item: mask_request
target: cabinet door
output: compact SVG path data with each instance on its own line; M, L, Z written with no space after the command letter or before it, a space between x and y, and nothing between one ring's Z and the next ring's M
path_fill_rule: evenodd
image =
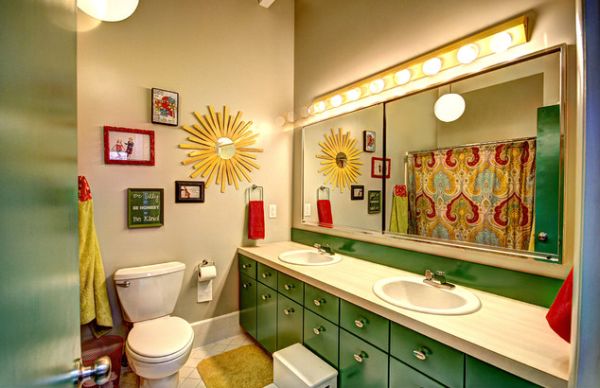
M303 310L302 306L295 302L280 294L279 293L277 304L278 308L277 323L277 349L281 349L296 343L302 343L303 333Z
M444 386L426 376L392 357L390 357L390 387L393 388L399 387L406 388L443 388ZM482 386L479 388L483 388L486 386Z
M272 353L276 350L277 328L277 293L272 289L260 283L257 283L257 340L266 350Z
M258 263L257 268L257 280L262 283L276 290L277 288L277 271L261 263Z
M527 388L538 387L538 385L528 381L474 358L467 356L466 359L466 388L477 388L481 387L492 388L502 388L506 387L515 388Z
M365 387L374 388L388 388L388 355L382 351L353 335L344 330L340 330L339 376L340 386L344 388L361 388Z
M339 298L336 297L326 292L308 284L305 284L305 291L304 306L309 309L337 325L339 322Z
M256 279L257 267L257 263L253 260L242 255L238 255L239 261L239 268L240 274L244 274L254 279Z
M257 282L250 277L242 274L240 276L240 286L239 290L240 302L240 324L248 334L257 339L257 320Z
M387 352L389 349L389 326L390 324L388 320L374 313L354 305L342 299L340 307L340 326L349 332Z
M335 367L338 365L338 342L339 328L324 318L304 308L304 344L314 352Z
M301 281L283 273L279 272L278 275L278 292L282 295L284 295L298 303L303 304L304 298L304 283Z

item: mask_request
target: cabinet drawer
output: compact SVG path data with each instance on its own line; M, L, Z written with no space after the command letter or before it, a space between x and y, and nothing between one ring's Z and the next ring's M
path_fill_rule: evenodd
M298 303L303 304L304 294L304 283L301 281L292 277L282 273L278 273L278 289L279 293L297 302Z
M261 263L258 263L257 270L257 280L262 283L276 290L277 288L277 271Z
M277 348L281 349L296 343L302 343L303 333L303 307L299 304L289 299L282 295L278 295L277 322Z
M337 368L338 362L338 342L339 328L324 318L304 308L304 344L313 351L332 365Z
M444 386L426 376L403 363L392 357L390 357L390 387L415 388L443 388ZM484 387L483 385L478 388Z
M336 324L339 324L339 298L319 289L305 283L304 304L305 307Z
M351 334L344 330L340 330L339 378L340 386L345 388L352 387L360 388L364 387L375 388L388 388L388 355L384 352Z
M374 313L352 304L342 299L340 307L340 326L353 334L387 352L389 348L389 320L386 319Z
M239 268L240 274L244 274L251 277L251 278L256 279L257 263L253 260L246 257L238 254L239 262Z
M257 340L267 351L272 352L276 351L277 329L277 292L270 288L258 282L257 283Z
M257 334L256 317L257 289L256 280L241 273L240 278L239 298L240 304L240 317L239 315L240 324L252 337L256 338Z
M466 355L466 371L465 386L468 388L477 388L481 387L492 388L501 388L505 387L518 388L525 388L540 387L533 383L474 358Z
M391 345L390 353L396 358L414 368L452 388L459 387L463 387L464 361L465 358L463 353L434 340L397 324L393 323L391 327Z

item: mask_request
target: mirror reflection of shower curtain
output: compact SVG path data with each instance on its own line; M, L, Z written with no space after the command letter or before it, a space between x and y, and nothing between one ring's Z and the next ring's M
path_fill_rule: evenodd
M501 142L410 153L407 159L409 203L409 233L424 236L482 244L506 248L528 250L532 231L535 190L535 138L515 141Z

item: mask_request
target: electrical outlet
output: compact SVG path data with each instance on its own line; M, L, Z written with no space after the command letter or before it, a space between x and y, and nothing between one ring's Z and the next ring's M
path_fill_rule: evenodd
M269 218L276 218L277 216L277 205L275 204L270 204L269 207Z
M304 217L310 217L311 215L311 204L309 203L305 203L304 206L304 211L303 213Z

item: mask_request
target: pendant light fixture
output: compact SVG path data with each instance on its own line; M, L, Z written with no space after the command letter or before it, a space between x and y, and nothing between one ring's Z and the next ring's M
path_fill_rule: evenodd
M450 84L449 93L443 95L438 98L434 105L434 113L437 118L441 121L446 122L451 122L456 120L460 118L463 114L465 110L466 106L465 100L461 95L456 93L452 93Z
M118 22L126 19L132 15L136 9L139 3L139 0L77 0L77 7L82 11L92 17L99 20L109 22Z

